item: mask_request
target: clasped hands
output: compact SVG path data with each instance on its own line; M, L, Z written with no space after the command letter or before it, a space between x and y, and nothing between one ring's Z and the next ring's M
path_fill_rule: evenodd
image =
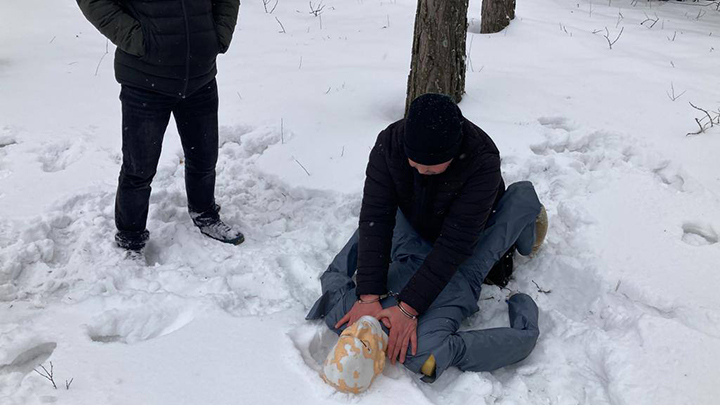
M393 306L386 309L383 309L380 303L380 296L376 295L362 295L347 314L335 325L336 330L346 323L350 326L363 316L369 315L374 317L383 323L390 331L388 342L387 355L393 365L399 359L400 363L404 363L409 345L411 346L411 353L415 356L417 349L417 319L407 315L401 310L399 306ZM412 307L405 303L401 303L403 309L411 315L416 316L419 314Z

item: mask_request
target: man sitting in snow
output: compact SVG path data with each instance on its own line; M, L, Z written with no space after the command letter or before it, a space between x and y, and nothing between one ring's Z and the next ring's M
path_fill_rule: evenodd
M546 214L530 182L518 182L505 189L501 173L499 151L486 133L462 116L461 111L448 96L427 93L412 102L407 118L392 124L379 134L368 163L358 229L321 277L323 294L306 318L324 320L337 334L366 315L379 319L389 331L387 355L393 364L398 360L411 370L425 375L424 381L433 381L451 366L470 371L488 371L523 360L533 350L539 334L537 306L529 296L517 293L508 299L510 327L458 332L461 321L479 310L477 303L483 281L499 259L515 247L520 254L528 255L540 245L547 229Z
M216 80L216 56L228 50L237 20L240 0L151 1L130 0L77 0L79 7L90 22L105 36L117 46L115 57L115 77L121 85L122 121L122 147L123 159L115 203L116 243L133 257L138 257L150 236L146 226L152 181L157 169L164 134L171 115L175 117L185 156L185 179L189 211L193 221L203 234L225 243L240 244L244 239L243 235L227 225L220 219L214 193L218 152L218 94Z

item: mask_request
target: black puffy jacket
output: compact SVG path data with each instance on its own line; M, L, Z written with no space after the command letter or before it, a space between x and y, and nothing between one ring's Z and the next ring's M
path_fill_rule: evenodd
M214 78L216 74L216 56L228 49L236 23L240 0L77 0L78 4L86 17L100 32L117 45L115 57L115 76L120 83L181 97L192 93Z
M460 152L443 174L424 177L410 166L403 145L405 121L400 120L381 132L371 152L367 169L359 225L357 284L357 294L385 294L386 283L396 212L398 207L423 238L434 243L433 249L419 270L400 293L399 299L422 313L429 307L455 273L458 267L471 256L494 206L504 192L505 186L501 176L499 152L490 137L481 129L466 119L463 124L463 143Z

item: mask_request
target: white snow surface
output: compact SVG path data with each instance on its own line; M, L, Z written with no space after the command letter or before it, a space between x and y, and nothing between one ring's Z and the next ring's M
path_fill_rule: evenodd
M367 393L355 397L337 393L318 377L319 365L333 339L322 323L305 322L304 315L320 292L318 276L356 228L367 156L378 132L403 114L416 2L409 0L327 0L321 17L312 16L305 0L280 0L273 14L266 14L261 0L244 1L231 51L219 57L221 141L217 193L224 218L244 231L248 240L237 248L206 239L190 224L184 191L182 153L175 126L169 126L151 200L147 265L126 260L114 244L113 201L121 157L119 85L113 79L113 48L84 18L73 0L4 0L0 6L0 404L327 404L333 403L514 404L712 405L720 403L720 159L720 127L692 137L701 114L688 103L713 111L720 108L720 11L698 3L616 0L611 1L518 0L516 20L500 34L479 35L480 0L470 1L467 86L461 107L465 115L488 132L501 150L505 181L533 180L550 217L547 242L534 258L519 258L509 290L485 286L478 314L466 322L465 328L486 328L507 324L506 297L515 290L530 294L539 304L541 333L536 349L524 362L490 373L462 373L452 368L432 385L399 367L390 365ZM32 370L52 362L58 390ZM624 29L610 50L604 29L612 40Z

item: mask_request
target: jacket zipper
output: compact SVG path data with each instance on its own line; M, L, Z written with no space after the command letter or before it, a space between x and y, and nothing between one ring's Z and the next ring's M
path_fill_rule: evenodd
M184 87L182 93L182 98L185 98L187 91L189 83L190 63L190 38L188 17L186 8L185 4L185 0L181 0L181 2L186 31L186 42L187 47L186 54L186 73Z

